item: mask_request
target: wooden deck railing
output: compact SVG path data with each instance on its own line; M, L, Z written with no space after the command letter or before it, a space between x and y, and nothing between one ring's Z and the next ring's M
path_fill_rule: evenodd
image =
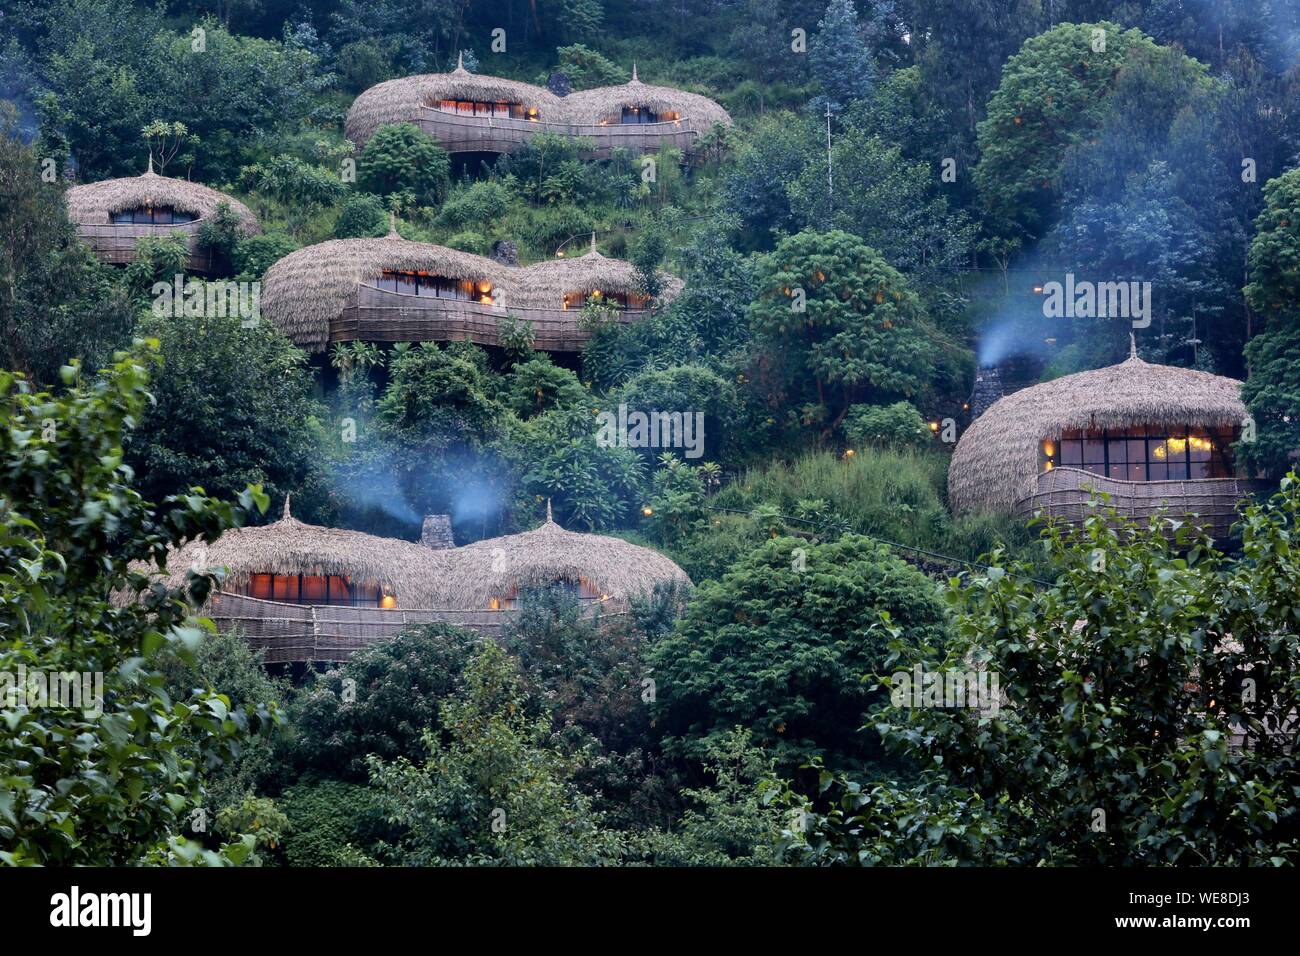
M407 626L443 622L495 637L499 634L503 623L516 615L517 611L437 609L382 609L374 607L322 606L303 605L264 600L236 594L220 593L212 598L201 614L214 619L220 630L237 632L255 649L264 650L264 663L338 662L347 660L355 651L380 641L391 639ZM601 605L592 609L603 617L622 616L626 611Z
M582 137L593 141L595 148L586 154L592 158L607 159L615 148L624 148L638 153L655 152L669 145L689 153L700 132L687 120L642 124L598 124L549 122L544 119L533 121L514 118L464 115L426 106L420 112L415 125L439 141L448 152L480 152L511 153L540 132L551 132L570 138Z
M208 251L199 249L197 243L197 233L206 220L201 218L188 223L168 224L116 224L112 223L78 224L76 230L78 239L87 244L100 261L117 264L125 264L135 261L135 250L138 240L145 237L164 237L179 234L185 236L189 254L187 268L197 272L211 272L213 265L212 256Z
M1242 478L1184 479L1138 482L1113 479L1076 468L1060 467L1038 474L1035 491L1017 503L1016 514L1025 519L1037 512L1079 524L1092 513L1087 504L1097 491L1111 496L1107 505L1121 516L1144 523L1153 515L1163 511L1176 518L1194 517L1216 539L1229 538L1231 526L1238 518L1237 504L1262 487L1264 483Z
M340 316L330 324L329 342L357 340L376 342L469 341L482 345L500 346L499 322L508 315L532 323L535 347L547 351L579 351L591 334L578 326L580 310L550 309L519 307L507 301L504 307L470 300L448 299L386 291L369 284L362 284ZM648 310L629 310L618 313L620 322L630 324L649 314Z

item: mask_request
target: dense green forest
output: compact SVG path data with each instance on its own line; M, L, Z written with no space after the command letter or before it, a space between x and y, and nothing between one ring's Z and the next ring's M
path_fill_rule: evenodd
M1295 0L526 0L9 0L0 14L0 431L0 668L102 673L105 713L9 707L0 726L0 863L19 865L1292 865L1300 858L1300 778L1293 757L1300 692L1300 566L1295 559L1300 431L1300 7ZM331 240L399 236L486 257L507 241L526 265L598 250L631 263L650 303L646 318L622 324L589 299L580 352L540 350L527 323L503 318L502 344L340 342L312 355L269 321L157 312L156 286L187 270L184 241L149 236L125 266L96 259L69 218L69 188L147 171L217 188L253 211L261 231L242 233L227 206L197 233L216 280L258 284L285 255ZM415 540L425 515L449 515L458 545L556 522L660 550L692 579L682 594L658 590L602 621L564 592L530 592L493 641L451 624L417 625L334 666L268 667L243 639L193 614L221 582L200 568L182 588L161 586L141 569L187 542L274 521L291 494L293 516L309 523ZM1258 485L1229 541L1178 520L1045 523L951 507L948 470L981 370L996 368L1017 387L1116 365L1133 353L1145 361L1239 380L1249 424L1232 453ZM387 125L361 145L344 136L349 106L378 82L457 68L543 86L559 73L579 92L639 80L710 97L732 117L683 150L593 158L581 141L543 132L510 154L451 153L412 122ZM601 442L599 413L620 407L698 411L704 434L700 456ZM1043 287L1066 276L1151 284L1142 323L1047 315ZM994 673L1009 704L1001 711L897 706L898 675L916 668ZM664 272L684 280L679 294L661 297Z

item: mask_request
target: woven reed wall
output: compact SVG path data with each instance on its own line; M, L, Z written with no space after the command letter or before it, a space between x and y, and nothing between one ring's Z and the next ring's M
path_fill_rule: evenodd
M540 132L550 132L570 138L583 137L594 141L594 149L588 153L590 158L607 159L617 147L640 153L655 152L669 145L689 153L700 132L687 120L645 124L574 124L524 120L504 117L472 116L452 113L424 106L415 124L439 142L449 152L484 152L511 153Z
M253 648L265 651L265 663L272 664L318 661L339 662L347 660L356 650L394 637L407 626L440 622L452 624L493 637L498 636L503 622L518 613L511 611L469 611L449 609L383 609L371 607L311 606L276 602L223 592L212 600L203 613L214 620L220 630L238 632ZM602 612L602 617L622 616L625 612Z
M126 264L135 261L135 248L139 239L146 237L164 237L177 234L184 234L189 252L187 266L191 271L207 273L212 271L213 265L211 254L197 248L197 233L205 221L201 219L188 223L163 225L145 224L78 224L76 231L78 239L88 245L98 259L113 264Z
M469 300L443 299L385 291L363 283L339 317L330 323L329 342L357 340L376 342L469 341L482 345L500 346L498 323L506 314L530 322L535 336L534 347L547 351L579 351L591 335L578 327L580 310L517 308L507 302L505 308ZM630 324L649 314L647 310L630 309L619 313L619 322Z
M1115 509L1118 515L1144 523L1152 516L1163 511L1176 518L1194 517L1196 523L1206 528L1214 539L1229 538L1231 527L1238 517L1237 503L1262 486L1260 482L1237 478L1175 480L1136 482L1112 479L1079 469L1060 467L1037 475L1035 492L1016 503L1016 515L1026 519L1037 512L1078 524L1094 513L1087 505L1095 490L1110 495L1108 506Z

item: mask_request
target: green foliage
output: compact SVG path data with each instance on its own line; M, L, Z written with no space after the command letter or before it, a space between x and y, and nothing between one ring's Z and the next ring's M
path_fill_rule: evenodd
M380 197L367 193L360 193L349 197L342 205L334 229L334 238L378 237L386 234L389 223L388 211Z
M899 449L929 447L933 442L933 436L926 421L911 403L899 402L888 406L856 405L851 407L843 423L844 432L851 446L856 449L866 447L879 447Z
M324 478L322 471L320 423L325 411L312 394L312 374L302 353L267 321L246 327L239 316L150 315L141 321L141 331L158 339L165 363L151 387L154 402L126 443L126 461L135 469L142 492L156 499L197 484L212 492L235 494L247 484L260 484L278 501L292 491L305 516L323 506Z
M1251 368L1250 376L1242 387L1242 398L1254 423L1254 441L1240 440L1234 449L1244 462L1263 474L1280 475L1290 467L1294 450L1300 447L1300 325L1286 325L1266 331L1250 341L1246 348L1246 356Z
M185 272L188 264L188 251L185 238L179 235L165 236L144 236L136 242L133 260L127 265L124 276L126 287L137 300L147 301L155 284L162 283L171 286L176 276Z
M578 763L547 745L552 734L547 720L532 720L526 715L523 692L515 663L495 644L487 641L467 670L463 693L443 706L441 717L448 740L426 733L427 756L419 765L403 758L391 762L371 758L371 778L388 819L404 829L388 851L400 865L592 865L617 862L622 850L617 834L604 828L588 797L577 791L570 781Z
M833 418L827 430L836 427L854 400L910 397L922 391L934 359L934 348L927 333L924 311L903 277L860 239L840 231L821 233L804 232L783 241L774 252L763 257L758 268L759 295L750 308L750 320L781 377L788 401L806 396Z
M556 49L558 63L557 69L568 77L575 91L590 89L595 87L619 85L626 83L629 79L626 71L600 53L578 43Z
M541 354L514 367L507 380L505 402L512 412L523 420L549 411L587 406L593 400L572 371L555 365L548 355Z
M293 155L280 154L264 161L242 167L240 171L240 183L259 194L273 199L285 207L289 233L296 237L310 217L321 209L336 203L347 193L347 187L334 172L321 166L308 163Z
M450 159L440 144L412 123L382 125L367 142L357 157L358 184L361 188L381 196L408 195L419 205L432 205L446 191L450 175Z
M611 398L611 405L626 404L629 411L656 412L680 412L684 415L703 414L703 431L697 435L700 445L694 456L710 459L722 457L723 451L734 446L736 439L732 431L739 425L740 399L734 384L707 368L696 365L677 365L659 370L646 370L632 377ZM659 454L659 449L642 449L643 453L650 456ZM685 450L676 450L677 454L685 454Z
M224 807L217 814L215 832L220 836L238 836L249 833L254 839L254 851L248 859L249 865L263 865L270 860L278 860L280 845L289 826L289 819L270 798L247 795L237 804Z
M468 226L483 228L504 215L510 207L512 197L508 188L502 183L492 180L473 182L468 187L455 189L439 210L439 221L447 226L463 228Z
M269 232L265 234L242 238L236 244L233 255L234 268L240 281L259 281L274 263L299 247L297 243L290 237L281 233Z
M6 102L0 102L0 193L6 197L0 205L0 339L0 366L26 372L37 383L56 383L61 364L73 358L81 358L85 367L96 367L129 340L133 318L131 302L115 281L113 268L102 265L77 241L57 184L43 182L37 154L19 140L18 114Z
M837 112L868 93L874 70L857 10L852 0L829 0L823 17L818 24L818 30L809 41L808 54L812 73L818 82L833 111Z
M1256 233L1250 244L1248 261L1250 280L1244 289L1250 306L1269 323L1285 322L1291 325L1300 320L1300 169L1292 169L1264 185L1265 206L1255 223Z
M990 212L992 230L1000 234L1032 237L1040 234L1061 186L1059 172L1070 147L1085 139L1100 126L1109 108L1109 97L1125 64L1136 55L1179 58L1184 53L1158 46L1138 29L1125 30L1113 22L1061 24L1029 40L1006 63L1001 83L988 102L987 118L978 125L980 158L973 177Z
M587 406L548 412L524 422L511 423L498 447L501 457L510 463L517 512L526 513L548 498L552 500L556 520L569 528L606 529L624 524L639 505L644 467L637 452L616 446L602 447L597 441L595 417Z
M376 796L368 787L345 781L310 777L285 791L277 802L288 821L288 828L283 834L283 852L289 867L299 867L377 865L365 850L384 837L387 831Z
M194 178L217 183L234 179L244 150L305 118L312 98L329 84L329 77L319 71L318 57L299 43L236 36L211 19L196 23L187 19L181 32L173 32L163 24L160 12L98 0L74 0L49 8L44 73L46 93L40 103L42 139L76 155L80 174L87 181L142 173L146 153L140 131L155 121L170 122L183 117L187 133L200 139L203 149L195 151ZM192 29L200 25L204 31L202 49L196 49Z
M652 831L643 839L643 849L654 866L691 866L774 865L781 834L790 819L775 802L763 799L760 784L774 776L774 761L749 743L749 733L738 728L708 743L703 759L704 769L711 779L711 786L686 790L683 795L692 802L674 832Z
M242 637L228 632L205 637L192 655L172 654L159 663L165 679L165 690L172 700L187 701L194 695L221 692L235 709L249 707L282 711L289 696L288 682L267 675L261 652L254 651ZM274 754L279 735L269 732L248 740L236 755L218 767L207 769L203 774L208 806L219 810L236 806L273 783L282 769Z
M957 618L946 656L915 655L899 648L898 670L922 661L926 669L965 672L977 666L998 677L1003 701L998 715L965 709L899 707L880 710L876 731L927 768L922 796L937 807L928 849L899 839L890 800L860 802L861 823L846 819L830 826L829 842L848 853L893 863L959 859L1026 865L1281 865L1297 857L1295 768L1288 722L1297 705L1296 657L1300 650L1292 625L1298 580L1289 555L1300 510L1300 488L1292 475L1268 504L1249 506L1243 519L1241 560L1227 561L1206 539L1181 526L1174 544L1167 535L1175 524L1112 528L1101 509L1078 530L1048 529L1045 546L1060 573L1055 584L1045 589L1016 575L1014 566L974 577L949 593Z
M228 274L233 258L235 248L241 237L241 225L239 217L233 210L228 202L222 201L212 215L205 220L198 232L196 239L198 247L211 253L215 259L215 274Z
M164 648L190 654L204 632L190 616L189 599L203 600L213 584L210 576L192 575L180 590L151 583L131 562L163 562L169 548L200 537L210 540L268 501L258 488L247 489L236 507L194 492L151 506L132 487L121 449L125 431L137 426L147 401L148 371L158 358L143 346L135 355L119 354L113 367L97 378L82 380L77 365L66 368L62 396L34 391L8 372L0 375L3 472L0 495L5 505L0 520L0 625L8 637L0 651L0 672L86 675L92 693L43 703L39 697L9 709L0 743L0 860L11 865L127 865L153 860L220 863L244 860L248 848L242 839L207 857L182 836L191 809L204 803L200 768L219 766L270 713L231 706L230 699L209 690L182 703L167 696L158 664ZM120 607L109 599L116 590L131 599Z
M778 538L748 555L718 581L702 582L673 634L650 651L658 688L656 724L664 731L670 751L699 757L734 726L749 728L756 744L771 752L788 772L814 756L824 755L838 763L854 764L879 757L879 751L857 730L868 707L879 698L866 679L885 666L891 641L922 648L943 643L946 624L936 585L878 545L855 535L821 545L789 537Z
M360 650L341 666L327 671L299 693L292 706L291 717L295 734L291 755L295 765L340 778L366 780L366 760L371 753L390 760L401 756L416 757L423 753L422 734L439 731L438 707L460 687L465 666L481 641L476 635L442 623L409 627L390 641L378 642Z

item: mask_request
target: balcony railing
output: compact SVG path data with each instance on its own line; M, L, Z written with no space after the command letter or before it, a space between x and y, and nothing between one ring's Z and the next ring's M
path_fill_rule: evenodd
M166 224L104 223L77 225L77 237L89 246L94 254L102 261L115 264L125 264L135 261L135 250L138 240L145 237L165 237L178 234L184 234L189 255L187 265L190 270L201 272L211 272L213 264L211 253L197 247L197 234L206 220L201 218L187 223Z
M1155 514L1165 512L1171 517L1192 520L1206 529L1214 539L1228 539L1232 525L1238 518L1238 502L1264 487L1265 483L1242 478L1226 478L1131 481L1113 479L1077 468L1059 467L1037 475L1035 491L1017 503L1016 514L1026 519L1037 512L1078 524L1094 513L1087 505L1097 492L1111 496L1103 507L1113 508L1119 516L1144 523Z
M294 663L312 661L338 662L347 660L356 651L375 643L391 639L408 626L444 622L495 637L499 634L503 622L517 615L517 611L434 609L387 609L364 607L296 604L265 600L224 592L214 596L201 613L210 618L225 632L236 632L256 650L263 650L265 663ZM583 609L585 614L624 615L626 610L592 607Z
M655 152L666 146L675 147L688 154L700 133L687 119L645 124L581 124L548 122L544 118L536 121L508 117L482 116L454 113L431 107L423 107L415 124L440 142L448 152L482 152L511 153L540 132L550 132L570 138L582 137L592 140L595 145L588 155L593 158L607 159L615 148L624 148L634 152Z
M579 351L591 335L579 327L580 310L548 309L518 306L507 300L503 306L471 300L432 297L385 291L367 283L361 285L339 317L330 323L330 342L356 340L377 342L463 341L492 346L500 346L499 322L508 315L532 323L535 348L549 351ZM629 310L618 313L619 322L630 324L649 314L648 310Z

